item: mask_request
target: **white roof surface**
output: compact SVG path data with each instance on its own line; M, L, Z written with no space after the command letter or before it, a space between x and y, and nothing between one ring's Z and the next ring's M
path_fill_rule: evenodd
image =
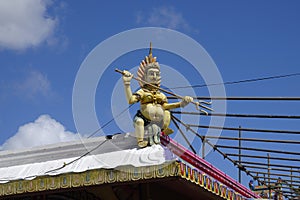
M81 172L94 169L107 168L116 168L120 166L124 166L131 165L135 167L158 165L175 158L173 154L165 148L160 145L155 145L141 149L138 149L136 143L136 139L128 134L114 136L112 139L107 139L103 137L92 138L74 142L62 143L25 150L11 151L4 151L0 152L0 183L5 183L13 180L28 179L26 180L33 179L39 176L63 174L73 172Z

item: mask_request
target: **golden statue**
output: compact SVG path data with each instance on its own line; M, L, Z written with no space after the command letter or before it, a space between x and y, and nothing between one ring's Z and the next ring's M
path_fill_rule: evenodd
M171 115L169 110L176 108L183 107L193 101L193 98L188 96L183 97L181 102L172 103L168 103L167 97L160 91L161 76L159 63L156 61L156 57L152 57L152 48L150 43L149 55L141 62L137 73L138 77L137 79L141 88L136 93L132 93L130 85L133 76L130 72L125 70L122 72L125 92L128 103L132 104L140 102L140 110L138 110L134 118L134 123L135 133L139 147L145 147L149 144L151 145L160 143L160 133L163 132L168 135L174 132L169 127Z

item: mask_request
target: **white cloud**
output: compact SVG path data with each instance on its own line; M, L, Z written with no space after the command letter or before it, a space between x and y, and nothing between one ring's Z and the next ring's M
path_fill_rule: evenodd
M24 98L24 96L28 98L33 98L39 95L41 95L47 97L52 93L50 81L48 80L47 76L38 71L34 70L33 70L28 73L28 74L25 78L25 79L19 82L15 83L14 89L17 94L23 96Z
M173 29L183 29L189 32L190 28L190 27L186 20L183 17L181 13L177 11L172 7L160 7L156 8L153 8L149 13L147 12L139 12L137 16L136 20L138 24L145 24L151 26L159 26L168 28Z
M48 16L47 11L47 6L50 5L50 0L0 0L0 48L19 50L25 49L29 47L33 47L37 46L46 40L50 38L54 31L55 27L57 23L57 20Z
M6 141L0 148L0 149L5 150L11 150L27 148L55 143L70 141L79 139L78 135L68 131L66 131L64 126L48 115L42 115L35 120L35 121L24 125L19 128L17 133Z

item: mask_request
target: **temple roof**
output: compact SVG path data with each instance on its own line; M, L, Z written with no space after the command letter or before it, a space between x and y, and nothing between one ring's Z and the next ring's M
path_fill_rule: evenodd
M204 196L208 199L244 199L247 197L257 197L252 192L216 168L206 161L193 154L179 144L163 136L161 138L163 145L153 145L141 149L137 147L136 138L128 134L118 134L111 136L106 136L90 138L85 138L77 141L61 143L27 149L11 151L0 151L0 196L7 196L25 194L30 193L55 191L60 192L65 189L69 188L78 188L78 192L83 186L92 186L103 187L104 185L113 183L118 187L123 187L125 181L129 185L137 184L146 182L150 184L160 179L160 184L167 183L168 190L176 192L175 184L185 184L181 186L192 191L197 196ZM185 198L188 193L180 197Z
M32 179L39 176L51 175L55 175L73 172L82 172L94 169L105 169L116 168L120 166L129 166L139 167L163 164L166 160L166 152L168 150L160 145L154 145L139 150L136 145L136 139L128 134L121 134L119 135L115 135L110 138L104 136L79 140L77 141L61 143L45 146L28 149L13 151L4 151L0 152L0 183L4 183L15 180L26 179Z

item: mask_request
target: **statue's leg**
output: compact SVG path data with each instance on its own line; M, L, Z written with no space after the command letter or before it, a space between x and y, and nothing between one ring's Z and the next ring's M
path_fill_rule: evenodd
M169 110L165 110L164 113L163 125L162 129L165 134L168 135L173 133L174 131L170 128L169 128L171 117L170 111Z
M153 136L154 133L153 124L149 124L147 127L148 135L149 139L149 143L151 147L154 143Z
M153 126L153 130L154 136L153 134L154 143L156 144L160 144L160 135L161 129L158 125L154 124Z
M138 118L136 119L135 120L134 124L135 130L135 134L137 138L138 146L141 147L146 147L148 145L148 141L144 141L144 123L143 119L139 118Z

